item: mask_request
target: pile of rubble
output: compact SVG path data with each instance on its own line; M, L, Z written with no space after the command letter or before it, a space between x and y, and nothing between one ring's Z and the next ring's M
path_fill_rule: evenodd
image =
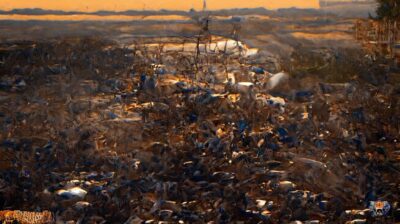
M390 85L377 87L355 80L349 83L337 84L313 82L300 89L291 88L297 81L284 72L269 73L280 68L266 66L262 59L224 52L193 54L174 52L151 52L142 47L124 48L111 43L91 40L69 40L50 43L29 43L3 44L0 49L0 71L2 75L0 83L0 210L53 211L58 223L189 223L193 222L228 223L319 223L332 222L337 223L400 222L399 198L400 182L397 177L400 171L399 116L399 90Z

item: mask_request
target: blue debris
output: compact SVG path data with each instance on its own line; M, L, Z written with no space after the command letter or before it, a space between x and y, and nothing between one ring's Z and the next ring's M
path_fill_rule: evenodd
M145 88L150 90L154 90L156 87L156 82L155 78L151 77L147 79L146 82Z
M355 144L357 149L358 150L360 151L364 151L366 146L365 145L365 144L363 140L362 135L358 134L351 140L353 140L353 144Z
M334 90L334 88L330 85L322 83L319 83L320 88L321 90L324 94L328 93L332 93Z
M268 142L266 145L268 149L270 149L274 151L278 151L279 149L279 145L275 143L271 142Z
M324 148L325 146L325 142L324 141L320 139L316 139L315 142L314 141L316 147L320 149Z
M324 200L323 201L319 201L318 205L320 209L324 211L328 210L328 201Z
M109 119L113 119L111 120L118 118L118 115L114 114L116 113L110 112L108 113Z
M286 129L280 127L280 128L277 129L277 131L281 138L283 138L289 135L288 134L288 133Z
M198 118L198 116L196 114L192 113L190 115L189 113L188 119L190 123L196 122Z
M313 95L313 92L309 91L297 91L295 94L295 99L298 100L302 100L306 101L310 100Z
M239 133L243 133L245 130L249 128L249 127L248 123L244 120L240 120L237 124L237 126Z
M368 206L370 202L370 201L374 201L378 199L377 198L376 194L374 190L371 190L369 191L365 194L364 201Z
M144 88L145 83L147 78L146 75L147 74L141 74L140 77L139 89L143 90Z
M158 75L163 75L167 73L166 69L162 67L157 67L159 68L155 68L154 73Z
M259 67L252 67L251 71L252 69L252 73L253 72L257 74L265 74L265 72L263 68Z
M11 89L12 86L13 85L7 82L2 81L1 83L0 81L0 90L7 91Z
M53 143L54 142L50 141L45 145L44 144L43 149L46 150L51 150L53 147Z
M3 140L2 144L1 142L1 147L15 149L13 150L17 150L18 146L18 145L15 141L9 140Z
M357 122L361 123L365 123L365 118L364 111L362 107L358 108L357 108L353 110L351 114L352 114L352 119L353 119Z
M298 142L296 137L291 136L288 136L281 138L280 141L287 144L290 147L294 147L298 145Z

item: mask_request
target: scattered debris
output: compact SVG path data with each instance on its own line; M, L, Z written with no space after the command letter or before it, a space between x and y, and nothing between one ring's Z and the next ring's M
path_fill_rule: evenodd
M319 80L307 83L307 88L297 89L299 80L285 72L270 75L275 69L252 58L236 53L246 46L235 41L221 41L201 49L201 54L195 54L196 46L188 42L189 51L174 51L168 46L161 51L151 51L152 47L137 43L128 49L105 41L89 39L21 44L17 48L13 45L2 44L0 72L2 76L0 82L0 208L52 212L60 223L196 223L207 222L230 223L234 222L267 223L368 223L380 218L399 223L399 178L400 167L399 138L399 92L395 86L378 87L356 81L345 84L329 84ZM1 222L9 218L22 222L19 213L4 211L0 213ZM28 60L42 62L38 64L28 63Z

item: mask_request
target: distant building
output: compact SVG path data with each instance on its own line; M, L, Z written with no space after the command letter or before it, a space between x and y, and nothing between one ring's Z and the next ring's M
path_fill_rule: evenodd
M335 14L339 16L359 18L367 18L370 16L375 16L375 13L377 5L377 1L375 0L319 0L320 7L323 11L328 12Z
M376 3L376 0L319 0L320 6L321 8L333 5L352 4L350 3L361 4L369 4Z

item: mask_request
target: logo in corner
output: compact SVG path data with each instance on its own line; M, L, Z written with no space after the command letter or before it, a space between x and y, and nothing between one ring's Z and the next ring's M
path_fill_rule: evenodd
M372 216L375 217L383 216L387 216L391 208L389 202L385 201L371 201L369 207L370 211L372 212Z

